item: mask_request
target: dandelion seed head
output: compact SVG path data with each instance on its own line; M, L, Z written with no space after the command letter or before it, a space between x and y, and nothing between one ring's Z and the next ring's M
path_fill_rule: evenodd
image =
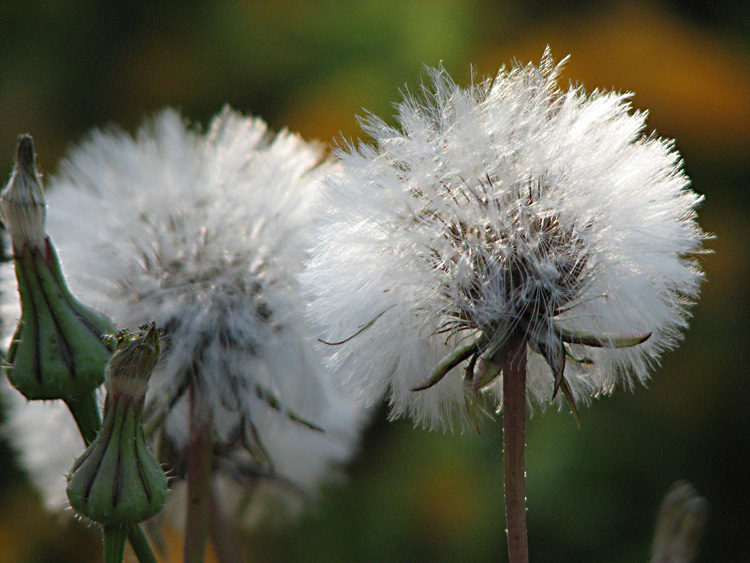
M351 456L363 411L328 377L303 314L305 306L296 278L307 255L309 229L314 219L313 205L320 195L318 176L325 167L322 148L286 131L273 135L261 119L247 118L227 108L214 118L205 132L187 126L177 112L168 109L144 124L134 137L118 129L95 131L71 152L48 187L48 230L58 249L72 290L82 301L110 315L118 326L133 328L151 320L164 330L161 358L150 381L145 421L156 420L166 439L174 474L179 477L188 440L188 386L197 382L205 399L200 408L212 421L219 468L234 482L268 481L294 492L313 494L318 483L336 474L335 466ZM289 419L298 419L322 428L319 432Z
M315 298L310 315L318 321L326 341L342 340L381 314L377 321L355 338L330 350L332 364L349 374L363 401L373 403L386 393L394 417L410 415L417 424L444 428L465 417L466 385L464 374L512 334L522 333L529 344L528 399L543 405L551 400L556 382L548 363L556 350L568 357L563 374L576 401L611 392L616 384L644 381L663 351L674 346L686 324L688 307L696 298L702 276L693 258L705 237L695 221L695 208L701 198L689 189L678 154L670 142L645 133L645 113L632 111L627 94L558 88L559 69L546 52L541 64L501 69L496 78L459 88L442 68L431 70L419 96L408 95L397 105L396 128L371 115L362 124L375 143L339 148L341 167L325 181L332 206L303 283ZM477 350L431 387L415 392L443 358L475 341ZM576 331L604 336L596 348L574 342L569 333ZM501 404L501 377L483 387L491 406ZM648 339L636 346L615 348L618 335L645 334Z

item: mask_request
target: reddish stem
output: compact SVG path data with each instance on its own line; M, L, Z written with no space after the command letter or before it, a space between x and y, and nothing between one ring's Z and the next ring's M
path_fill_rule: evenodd
M217 492L212 486L211 495L211 500L209 530L218 560L222 563L242 563L242 558L232 533L232 527L229 522L225 519L221 509Z
M506 517L509 559L510 563L529 563L525 500L525 418L526 396L526 341L519 337L516 342L512 344L503 369L503 399L505 498Z
M187 481L188 491L184 551L184 563L200 563L204 562L207 540L211 500L211 484L213 457L212 430L212 422L204 403L204 398L199 382L193 379L189 389L190 399L189 443L187 465Z

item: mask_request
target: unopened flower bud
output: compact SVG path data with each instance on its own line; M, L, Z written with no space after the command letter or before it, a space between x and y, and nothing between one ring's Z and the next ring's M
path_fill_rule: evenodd
M29 245L42 248L45 238L46 206L40 179L35 167L35 158L33 140L29 135L21 135L18 139L16 165L10 180L0 197L4 222L13 240L14 255L19 253L23 246Z
M133 401L143 401L147 388L149 380L159 358L160 349L159 330L153 322L140 327L145 331L136 336L125 330L119 332L114 338L117 342L117 350L108 363L105 369L107 390L110 395L124 395Z
M12 237L14 262L21 303L22 313L9 350L5 370L11 383L28 399L67 399L84 396L98 387L104 379L104 368L111 354L111 349L102 339L102 334L114 332L114 326L109 319L79 302L69 291L54 247L45 233L46 206L40 181L34 165L34 147L30 136L20 136L16 167L8 185L0 196L3 218Z
M159 351L158 329L152 323L145 332L135 335L121 331L117 336L118 348L107 367L107 396L105 402L103 425L97 437L72 467L68 477L67 496L75 512L108 526L125 526L143 521L156 515L163 507L167 491L167 479L156 458L146 444L142 423L144 400L149 378L158 359Z

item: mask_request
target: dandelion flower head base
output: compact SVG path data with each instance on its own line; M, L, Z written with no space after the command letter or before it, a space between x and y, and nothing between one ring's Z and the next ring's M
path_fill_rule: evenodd
M590 275L584 239L576 234L576 225L563 228L554 212L538 207L548 188L543 182L511 189L505 201L498 201L492 178L488 176L474 189L465 184L452 191L446 185L443 189L456 204L474 207L473 213L484 220L474 225L446 221L439 213L430 213L425 221L437 221L425 228L445 232L437 241L450 243L430 248L433 267L446 277L444 288L446 301L453 307L443 311L448 320L437 332L457 334L466 330L470 335L480 331L480 336L470 344L449 355L432 374L427 382L412 389L416 391L432 387L453 368L468 359L465 377L474 393L492 383L499 375L507 355L509 342L515 339L528 340L533 349L543 355L555 375L554 399L561 384L567 397L572 398L563 376L566 354L562 335L555 333L553 320L574 304ZM506 220L501 229L496 227L498 216ZM463 275L463 282L457 285L451 283Z
M546 52L541 64L501 70L495 79L460 88L440 68L433 70L420 98L408 96L397 107L397 128L371 116L363 125L375 142L338 150L342 167L326 181L332 209L303 281L315 299L310 313L322 326L322 340L343 343L332 350L332 364L358 377L349 380L365 403L374 403L386 392L394 416L409 415L426 426L450 427L456 414L466 422L475 418L465 410L481 397L496 406L502 403L501 373L509 342L521 339L528 345L528 399L545 404L561 393L572 404L612 390L616 384L645 380L662 353L676 343L686 325L688 306L695 300L702 275L693 258L705 238L694 219L699 197L691 191L671 142L645 135L645 114L631 111L627 95L557 88L559 69Z

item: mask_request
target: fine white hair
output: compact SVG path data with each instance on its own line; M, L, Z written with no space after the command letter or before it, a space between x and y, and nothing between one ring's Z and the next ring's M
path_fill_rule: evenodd
M179 475L188 438L187 386L198 383L204 396L203 407L212 420L218 470L239 485L253 480L280 484L280 489L311 496L321 482L337 477L337 467L351 458L364 412L328 375L303 314L306 306L296 279L308 254L310 228L315 219L313 203L320 197L319 177L329 165L323 159L323 149L286 131L273 135L261 119L245 117L227 107L213 119L205 132L187 126L176 110L166 110L144 123L134 137L118 129L97 130L71 151L47 189L49 235L57 247L71 290L81 301L110 315L118 327L134 328L150 320L165 330L164 353L151 379L145 416L164 432L172 475ZM54 423L34 425L18 422L39 409L36 405L11 409L13 436L33 472L40 469L40 480L47 481L51 471L64 474L70 467L41 467L29 449L39 450L39 443L55 441ZM7 282L3 310L6 329L19 313L9 302L16 290ZM71 461L77 452L54 457Z
M326 195L330 208L302 283L313 299L310 313L328 347L333 365L366 405L375 404L386 394L393 417L408 416L425 427L450 428L457 416L466 421L466 386L463 376L471 359L461 363L432 387L418 391L444 358L499 327L522 325L530 345L528 351L528 400L544 405L552 399L556 378L538 348L559 345L559 331L585 331L614 343L614 335L651 334L645 342L632 347L593 347L564 343L569 359L563 373L573 401L581 401L645 379L663 352L675 345L686 325L689 305L696 299L702 275L694 259L705 237L694 219L700 197L688 188L689 182L672 142L644 133L646 113L632 111L627 94L557 87L559 71L547 50L540 64L501 69L495 78L459 88L442 68L432 69L418 96L408 95L396 107L396 127L370 115L362 124L374 143L344 146L336 152L342 164L326 178ZM486 399L496 409L501 403L501 377L483 388Z

